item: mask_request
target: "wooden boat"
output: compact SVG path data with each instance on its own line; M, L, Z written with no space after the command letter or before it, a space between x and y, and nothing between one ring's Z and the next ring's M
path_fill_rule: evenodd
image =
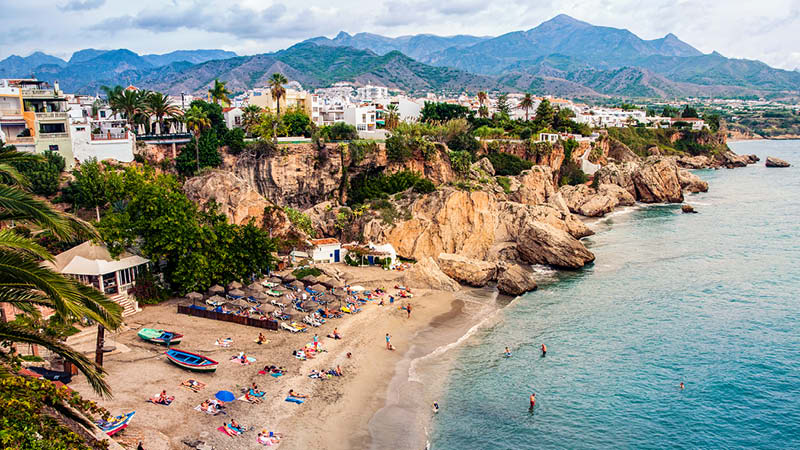
M113 436L113 435L127 427L131 419L135 413L134 411L128 413L117 416L108 420L98 420L96 423L100 429L109 436Z
M211 372L215 371L219 363L201 355L177 349L168 349L165 353L169 361L183 368L194 371L205 372Z
M157 329L143 328L138 332L138 336L145 341L163 345L173 345L178 344L181 342L183 335L179 333Z

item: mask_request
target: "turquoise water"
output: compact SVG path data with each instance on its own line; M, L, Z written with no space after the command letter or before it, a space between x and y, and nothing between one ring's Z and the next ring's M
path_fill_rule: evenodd
M800 141L735 143L730 146L739 153L756 153L763 159L758 165L735 170L697 171L710 185L710 192L686 197L700 214L681 214L678 206L650 206L615 215L592 226L599 233L586 240L598 258L595 265L578 272L555 274L556 281L516 300L501 312L501 320L477 333L460 349L431 429L432 449L611 448L800 448L800 172ZM762 164L767 154L788 160L795 165L788 169L767 169ZM528 412L528 396L535 391L538 405L533 413ZM513 358L501 358L504 346L512 347ZM539 357L541 342L549 347L546 358Z

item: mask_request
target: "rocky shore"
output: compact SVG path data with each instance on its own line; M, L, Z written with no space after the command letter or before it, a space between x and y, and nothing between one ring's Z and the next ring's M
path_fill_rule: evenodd
M503 294L518 295L537 286L528 265L543 264L564 269L579 269L596 259L579 239L594 234L582 219L606 215L616 208L641 203L682 203L685 193L707 192L709 186L689 169L743 167L759 160L754 155L737 155L728 149L713 155L662 155L656 146L647 152L653 155L643 159L619 142L605 137L595 146L581 146L567 155L559 143L545 152L532 153L516 145L502 150L520 155L537 164L515 176L498 177L488 157L479 159L464 176L457 175L451 165L446 148L437 148L435 155L415 155L404 163L389 162L382 145L357 163L350 160L345 147L329 145L321 149L308 145L294 145L282 154L260 159L244 156L226 161L226 167L188 180L184 185L189 197L202 204L214 200L222 212L237 224L252 220L270 229L274 236L306 237L290 223L283 206L291 206L307 214L318 235L335 236L344 241L357 240L392 244L399 256L418 261L404 276L405 284L414 287L453 291L461 284L480 287L493 282ZM349 177L378 168L390 173L410 169L433 181L437 190L423 195L410 190L382 199L383 212L364 207L357 213L345 205ZM559 169L568 156L577 163L587 156L601 166L588 184L558 186Z

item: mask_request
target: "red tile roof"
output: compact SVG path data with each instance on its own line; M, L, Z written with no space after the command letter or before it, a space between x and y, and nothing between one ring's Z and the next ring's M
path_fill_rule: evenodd
M338 240L334 238L324 238L320 239L311 239L310 241L314 246L329 245L339 244Z

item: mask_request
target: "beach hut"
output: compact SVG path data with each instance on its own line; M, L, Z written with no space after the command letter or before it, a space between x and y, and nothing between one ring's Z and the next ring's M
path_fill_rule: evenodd
M237 288L238 289L234 289L228 292L228 295L241 297L245 296L245 292Z
M225 290L222 286L218 285L215 285L210 288L209 289L209 293L214 294L219 294L224 292Z
M234 290L239 289L243 286L242 285L240 282L234 281L230 283L229 283L227 287L228 287L228 290Z

